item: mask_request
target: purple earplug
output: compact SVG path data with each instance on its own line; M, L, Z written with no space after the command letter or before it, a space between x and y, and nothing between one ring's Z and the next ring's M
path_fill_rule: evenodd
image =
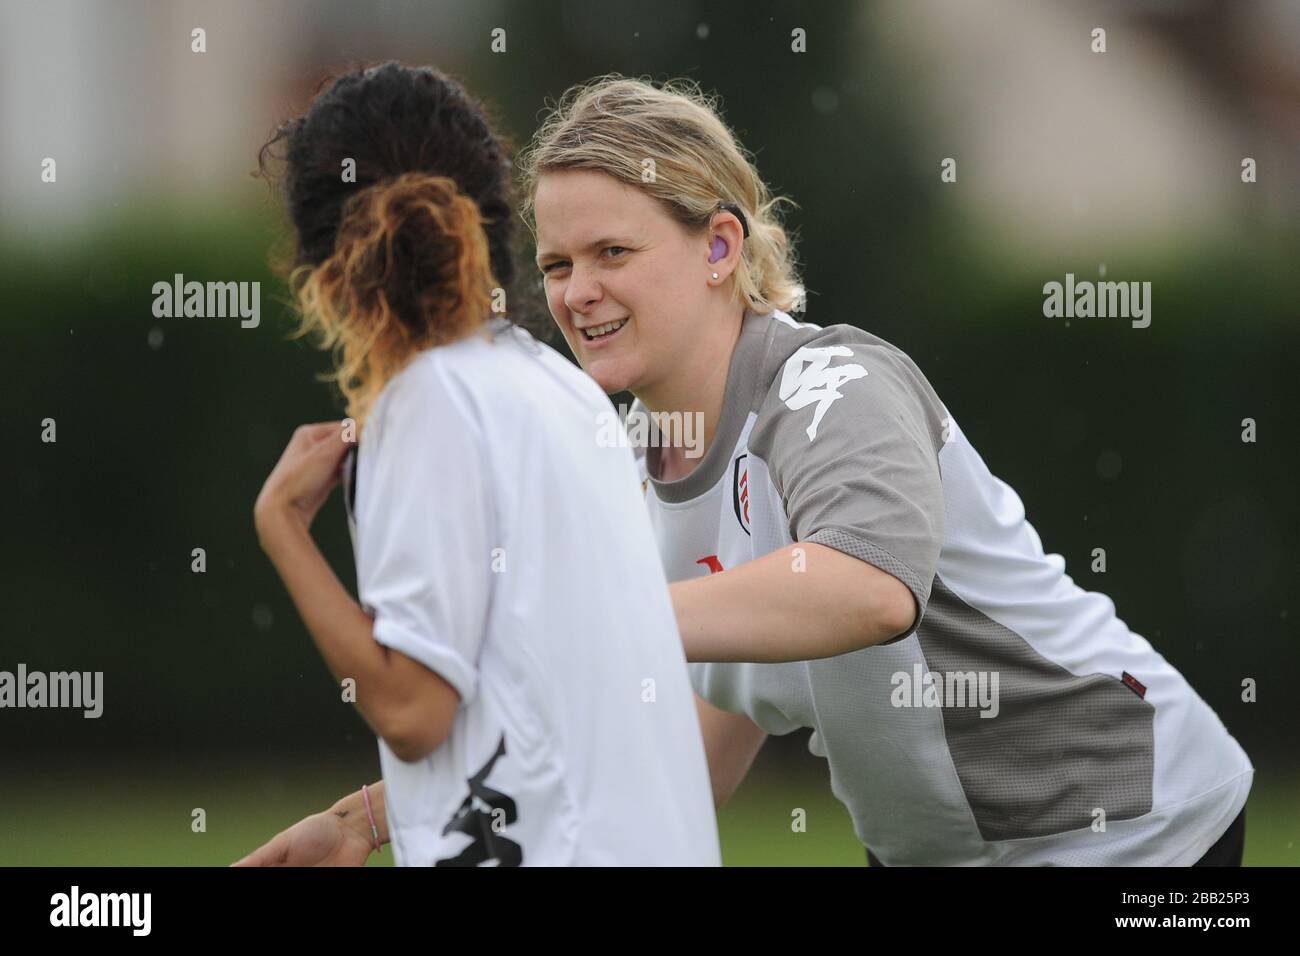
M711 255L708 261L711 263L716 262L725 257L729 250L728 245L724 239L719 236L714 236L711 242Z

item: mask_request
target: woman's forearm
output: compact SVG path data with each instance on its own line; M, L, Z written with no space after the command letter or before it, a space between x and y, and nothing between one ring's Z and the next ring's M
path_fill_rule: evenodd
M363 791L359 790L346 796L335 803L330 811L347 826L362 834L367 841L373 842L374 836L371 830L370 817L366 809ZM383 845L390 842L386 813L384 782L381 780L367 787L379 843Z
M688 662L782 662L818 659L838 655L886 641L911 629L916 607L912 594L899 580L865 562L820 544L798 543L728 570L671 585L673 602Z
M289 511L270 509L257 513L257 530L263 547L279 573L319 651L336 680L354 679L356 708L373 731L386 742L400 760L411 762L422 759L443 743L450 731L460 703L458 692L445 679L421 663L374 640L374 621L344 588L314 542L306 525Z
M393 722L393 715L383 710L394 699L383 691L387 672L387 650L373 640L373 623L343 586L320 552L306 527L289 513L270 511L258 515L257 527L263 548L273 563L327 666L336 680L353 679L357 687L357 708L374 731L382 737Z
M335 680L350 678L356 682L356 709L376 734L388 740L409 724L408 700L417 692L406 669L395 668L388 649L374 639L374 623L334 574L307 528L287 512L273 510L257 515L257 528L263 548L275 567Z

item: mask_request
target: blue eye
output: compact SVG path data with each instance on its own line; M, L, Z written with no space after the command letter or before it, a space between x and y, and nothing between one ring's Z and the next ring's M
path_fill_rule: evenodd
M609 246L611 247L606 247L605 252L612 254L614 250L618 250L624 253L630 251L624 247L618 246ZM612 255L610 257L618 257Z

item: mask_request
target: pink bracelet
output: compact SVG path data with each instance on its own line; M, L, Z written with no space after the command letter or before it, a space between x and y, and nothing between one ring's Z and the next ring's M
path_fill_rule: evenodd
M362 788L364 804L366 808L376 852L382 852L378 831L372 808L367 786L363 784Z

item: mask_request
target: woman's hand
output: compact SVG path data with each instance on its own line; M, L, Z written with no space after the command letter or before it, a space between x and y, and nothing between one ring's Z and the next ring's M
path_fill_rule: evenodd
M260 867L363 866L374 848L369 835L350 825L334 811L330 810L312 815L278 834L264 845L232 865L238 867Z
M340 479L340 463L351 443L344 440L344 422L334 421L300 426L295 432L274 469L266 480L255 504L255 521L260 532L273 521L291 516L306 530Z

